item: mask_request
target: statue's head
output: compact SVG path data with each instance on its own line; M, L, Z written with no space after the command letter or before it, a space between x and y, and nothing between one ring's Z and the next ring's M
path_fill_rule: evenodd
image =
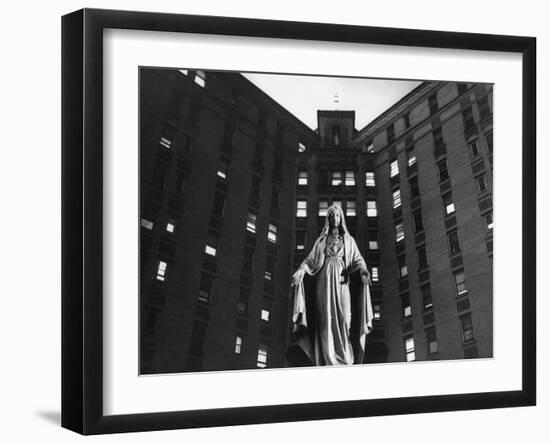
M326 217L325 226L322 233L326 235L331 227L337 227L342 235L348 233L343 211L341 207L337 205L332 205L328 208Z

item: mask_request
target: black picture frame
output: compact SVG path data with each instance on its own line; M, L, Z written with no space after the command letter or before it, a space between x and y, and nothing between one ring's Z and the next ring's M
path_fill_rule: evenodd
M62 340L62 426L83 434L94 434L293 421L524 406L536 404L536 153L536 38L524 37L416 30L189 15L83 9L62 17ZM103 411L103 351L102 334L103 230L102 226L103 128L103 31L110 28L155 31L185 32L234 36L277 38L434 48L447 48L518 53L522 55L522 170L523 219L522 344L522 389L515 391L493 392L299 404L292 404L121 415L105 415Z

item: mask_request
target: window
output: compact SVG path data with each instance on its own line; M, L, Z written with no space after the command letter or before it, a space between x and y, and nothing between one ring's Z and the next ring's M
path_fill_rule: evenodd
M493 216L492 212L485 214L484 217L486 229L489 231L493 229Z
M426 311L432 308L433 304L430 284L428 284L421 287L423 306L424 311Z
M151 221L144 218L142 218L140 222L140 226L145 228L149 230L152 230L154 225L155 224Z
M207 254L215 257L217 253L217 235L213 233L209 233L208 236L207 242L205 248L205 253Z
M198 300L204 303L208 303L210 300L212 289L212 284L213 280L212 277L206 274L202 274L201 279L199 290Z
M250 273L252 272L254 259L254 249L247 247L246 247L244 252L243 263L243 271Z
M378 304L374 304L373 307L373 316L375 320L380 320L381 318L381 306Z
M167 265L167 263L161 260L158 264L157 271L156 279L160 281L165 281L165 277Z
M271 208L274 209L279 209L279 190L277 189L272 189L272 193Z
M409 167L413 166L416 162L416 155L414 149L409 149L407 152L407 159L408 165Z
M397 158L390 163L390 178L394 178L393 177L398 175L399 173L399 168Z
M267 364L268 353L268 349L266 344L260 344L258 349L257 360L257 367L261 368L265 368Z
M197 70L196 75L194 80L197 85L204 88L206 84L206 73L203 71L198 71Z
M403 223L401 222L395 225L396 238L396 242L400 242L401 241L405 238L404 227Z
M237 312L240 314L245 314L248 312L249 296L250 294L245 290L241 289L241 291L237 304Z
M429 107L430 115L432 115L438 112L439 110L436 93L435 93L428 97L428 103Z
M180 73L186 76L188 75L188 70L186 69L181 69L177 71L181 72Z
M436 150L434 153L436 157L436 158L441 155L445 153L445 143L443 137L442 128L440 127L436 127L438 128L434 129L432 135L433 135L434 143Z
M299 142L298 145L298 152L301 153L305 152L306 148L306 147L303 143Z
M455 282L456 286L457 296L461 296L467 294L468 291L466 287L464 271L462 270L454 273Z
M160 142L161 146L166 147L164 148L170 149L172 141L165 137L161 137Z
M493 133L494 132L490 131L485 134L485 137L489 153L493 154Z
M477 143L477 141L470 143L469 148L470 146L470 152L473 159L479 155L479 151Z
M414 228L416 233L420 232L424 230L423 222L422 213L420 209L419 209L413 212L413 214Z
M370 250L377 250L379 249L378 238L378 232L373 230L369 231L368 232L368 246Z
M370 154L374 153L374 147L373 143L369 143L368 145L367 143L366 149L367 153L372 153Z
M353 199L347 199L346 202L346 216L351 217L355 217L356 215L356 201Z
M474 340L473 325L470 312L468 314L461 316L460 319L462 334L463 343L465 344Z
M215 216L221 217L224 215L225 197L221 192L215 191L214 198L213 207L212 211Z
M331 185L334 186L338 186L342 184L342 173L339 171L335 171L331 172Z
M302 170L298 171L298 185L302 186L306 186L308 183L308 175L306 170Z
M395 131L394 126L392 123L387 129L387 134L388 144L390 144L394 142L395 140Z
M458 232L456 230L449 233L448 234L449 250L451 255L455 254L460 252L460 249L458 236Z
M403 278L407 276L408 275L408 271L406 263L406 259L405 255L402 255L398 257L398 274L399 278Z
M434 354L438 352L438 344L436 335L436 331L435 327L431 327L427 329L426 330L427 344L428 350L428 354Z
M275 264L275 260L271 257L267 257L266 262L266 266L264 274L264 278L269 281L273 280Z
M235 344L234 353L237 354L241 354L242 350L243 342L243 337L238 335L237 335L235 340Z
M405 128L409 128L410 126L410 116L408 112L404 114L403 117Z
M374 171L367 171L365 174L365 183L367 187L374 187L376 186L375 179Z
M405 338L405 346L406 362L410 362L415 360L415 347L414 338L411 336Z
M333 129L333 146L338 147L341 143L340 128L337 126L336 125Z
M424 246L417 249L418 263L419 270L427 267L427 260L426 249Z
M195 321L193 327L189 352L190 355L199 357L202 356L204 340L207 326L204 322Z
M368 200L367 203L367 216L370 217L377 217L377 208L376 201L374 200Z
M296 232L296 249L299 250L305 250L305 248L306 232L302 230Z
M228 162L222 159L218 167L217 174L218 177L224 180L227 178L228 172Z
M296 217L303 218L307 216L307 201L305 200L298 200L297 202L297 206Z
M489 118L490 118L491 114L490 110L487 96L485 96L480 99L478 103L478 107L480 114L481 120L485 120Z
M452 195L451 193L447 193L442 197L445 210L445 214L446 216L451 214L455 212L455 206L452 200Z
M457 83L457 85L458 95L462 95L467 91L468 85L465 83Z
M402 314L403 317L410 317L412 314L412 310L410 302L410 298L408 293L405 293L400 296L401 300Z
M476 177L476 180L478 187L480 193L484 192L487 188L485 178L485 174L483 174L481 175Z
M251 197L254 198L258 199L259 197L260 187L261 181L260 177L256 176L252 176L251 193Z
M277 226L273 224L269 224L268 229L267 239L272 243L277 243Z
M401 198L400 189L398 189L392 193L393 201L393 209L396 209L401 206Z
M373 266L371 269L371 278L372 282L378 282L379 280L379 269L377 266Z
M326 217L328 209L328 200L326 199L320 199L319 202L319 208L318 215L321 217Z
M345 171L345 186L355 186L355 176L354 171Z
M340 208L342 208L342 201L340 200L333 200L332 203L332 205L337 206Z
M263 308L261 311L261 320L268 322L269 322L270 318L270 310Z
M168 221L166 225L166 231L170 233L173 233L175 228L175 225L173 221Z
M247 231L251 232L252 233L256 233L256 222L257 218L256 214L252 213L248 213L246 227Z
M449 177L447 165L446 160L444 160L438 163L438 165L439 177L441 182L445 181L445 180L449 179Z
M178 192L183 193L185 189L185 187L186 173L182 171L176 170L176 175L175 190Z
M411 193L411 198L413 199L419 196L420 195L418 183L418 178L417 176L410 178L409 182Z

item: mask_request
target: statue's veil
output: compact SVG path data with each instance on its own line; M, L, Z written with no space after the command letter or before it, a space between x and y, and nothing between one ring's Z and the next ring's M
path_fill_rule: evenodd
M330 227L329 218L330 214L336 211L340 213L340 218L341 220L339 228L342 235L349 234L346 223L343 210L340 206L336 205L332 205L327 209L327 214L325 220L325 224L321 232L321 236L328 235Z

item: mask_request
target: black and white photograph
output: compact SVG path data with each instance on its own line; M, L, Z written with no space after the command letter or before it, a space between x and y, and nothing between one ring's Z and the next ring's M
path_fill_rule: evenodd
M139 371L141 375L210 371L279 369L312 366L387 364L435 364L440 360L493 359L493 84L430 79L412 80L215 71L192 67L140 67L139 74L139 268L140 272Z

